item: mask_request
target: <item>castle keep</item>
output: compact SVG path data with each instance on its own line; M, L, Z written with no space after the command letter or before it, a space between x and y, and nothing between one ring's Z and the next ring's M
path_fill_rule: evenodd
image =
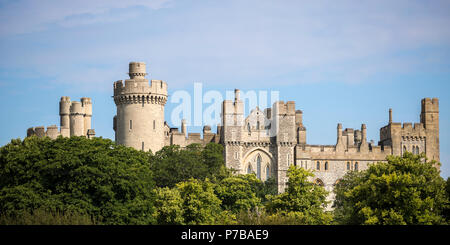
M377 145L367 141L367 126L363 123L359 129L343 128L342 124L337 125L335 145L312 145L307 143L307 130L303 122L303 112L297 109L294 101L277 101L269 108L262 110L256 106L246 118L244 114L244 102L241 98L240 91L236 89L234 100L225 100L222 104L221 125L217 126L217 133L211 133L211 126L204 126L202 138L200 133L188 133L185 120L181 122L181 130L169 127L164 118L164 109L168 95L166 82L159 80L146 80L146 65L142 62L130 62L129 67L129 79L116 81L113 86L114 91L113 98L117 108L117 113L113 120L116 143L140 150L155 152L168 145L179 145L183 147L195 143L205 145L210 142L221 143L224 147L224 158L227 167L235 169L239 174L255 173L258 178L264 181L271 177L276 178L279 192L284 192L287 180L286 174L289 166L296 165L315 172L314 182L325 187L330 193L329 200L334 199L332 191L334 186L347 172L367 169L369 164L386 161L388 155L401 155L407 151L416 154L425 153L430 160L440 161L439 138L439 100L426 98L421 101L420 121L416 124L393 122L393 111L389 109L389 122L380 129L380 140ZM55 125L48 127L46 132L44 127L29 128L26 135L48 136L55 139L59 134L65 137L76 136L94 137L95 133L91 127L92 103L90 98L82 98L80 102L75 101L71 102L69 97L62 97L60 103L60 132Z

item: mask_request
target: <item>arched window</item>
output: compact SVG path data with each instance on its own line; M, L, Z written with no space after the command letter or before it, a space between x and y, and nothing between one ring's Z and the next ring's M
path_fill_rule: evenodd
M266 179L267 181L270 177L270 168L268 164L266 167Z
M259 154L257 157L257 178L261 180L261 157Z
M416 146L416 154L420 154L419 146Z
M328 162L325 162L324 170L328 170Z
M156 128L156 123L154 119L153 121L153 130L157 129Z
M260 128L260 123L261 122L257 121L257 126L256 127L258 131Z
M354 166L354 170L357 171L358 171L358 162L356 162Z
M347 170L350 170L350 162L347 162Z
M247 170L247 174L251 174L252 173L252 169L250 164L249 163Z
M406 146L403 146L403 153L407 152L407 150Z
M316 166L316 170L320 170L320 163L321 162L317 161Z
M250 133L251 130L250 123L248 123L247 125L247 129Z

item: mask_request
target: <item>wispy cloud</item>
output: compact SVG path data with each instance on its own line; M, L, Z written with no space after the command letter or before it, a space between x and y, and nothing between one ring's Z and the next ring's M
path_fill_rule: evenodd
M168 80L173 88L199 81L215 84L244 85L257 81L262 85L304 83L328 81L354 83L370 81L376 74L414 71L418 69L429 70L441 63L448 63L448 54L439 53L450 43L450 3L446 1L357 1L247 1L140 1L75 1L20 1L7 4L0 11L2 18L11 17L1 28L12 28L17 30L8 31L0 28L1 33L27 32L47 28L46 35L55 35L50 38L37 36L36 40L46 44L19 57L13 55L24 51L22 46L13 45L4 52L8 59L0 62L0 66L9 66L13 64L32 67L48 75L56 74L54 83L76 84L84 80L89 84L105 85L104 79L112 79L111 74L121 74L116 79L125 79L126 63L131 60L140 60L148 62L150 74L155 78ZM59 27L83 26L75 31L58 29L50 23ZM171 6L170 11L159 14L151 11ZM81 78L82 74L91 74L97 78ZM102 28L94 26L103 22ZM136 14L142 6L144 11ZM93 66L86 68L87 62Z
M115 9L126 9L132 7L143 7L151 9L159 9L165 7L172 0L97 0L93 1L89 0L79 0L75 1L67 0L19 0L15 1L3 1L0 6L0 36L28 33L47 29L52 25L71 26L95 23L96 22L108 22L120 19L122 20L130 17L130 14L115 13L112 15L106 14Z

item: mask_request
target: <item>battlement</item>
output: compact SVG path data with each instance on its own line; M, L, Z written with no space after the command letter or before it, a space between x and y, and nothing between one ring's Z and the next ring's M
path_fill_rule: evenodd
M86 97L82 97L81 100L81 102L83 106L87 104L92 104L92 102L91 98Z
M70 102L71 101L69 96L62 96L60 100L60 102Z
M58 131L58 127L55 125L51 125L47 127L47 131L44 126L40 126L28 128L27 131L27 137L33 136L42 137L49 137L52 139L56 139L59 135L63 135Z
M404 123L403 124L402 130L403 129L411 130L412 128L412 123L408 122Z
M84 113L84 107L83 107L81 102L75 101L73 101L70 108L70 114L73 115L79 114L83 115Z
M113 83L114 96L116 103L120 101L116 97L131 95L137 95L141 98L145 98L144 101L148 101L151 103L158 100L165 100L160 98L155 98L155 96L162 97L167 97L168 93L168 88L167 83L161 80L152 80L149 82L145 77L146 73L145 62L130 62L129 67L129 71L130 79L125 80L124 83L121 79ZM147 100L147 96L150 98ZM129 101L126 98L125 101Z
M115 95L127 93L141 93L147 94L151 93L156 94L167 95L167 83L161 80L151 80L150 84L147 79L127 79L126 81L125 79L125 84L124 86L122 80L116 81L114 84L114 89Z
M164 105L167 101L167 83L161 80L152 80L150 85L146 79L144 83L143 82L132 79L129 80L125 80L125 86L123 86L122 80L116 81L114 84L114 100L116 104L125 103L135 103L160 104Z
M211 132L211 128L208 124L203 127L203 138L202 138L200 133L188 133L188 134L187 138L184 133L179 131L178 128L170 128L169 134L167 138L166 139L166 145L180 145L181 147L185 147L191 144L200 144L204 146L208 143L212 142L219 143L220 141L220 136L217 134ZM218 133L222 129L218 126Z
M426 135L424 125L421 123L415 123L405 122L407 123L403 123L401 130L401 135Z
M296 114L295 107L295 101L287 101L286 103L283 101L278 101L274 103L273 107L278 115L284 115L288 114L290 115L294 115Z
M438 98L425 98L421 100L422 106L422 112L429 111L438 112L439 110L439 102Z

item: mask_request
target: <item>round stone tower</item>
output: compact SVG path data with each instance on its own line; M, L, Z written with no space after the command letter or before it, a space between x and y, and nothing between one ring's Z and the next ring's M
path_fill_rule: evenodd
M82 105L82 103L77 101L73 101L70 108L70 135L73 136L84 136L84 113Z
M164 107L167 100L167 84L160 80L151 80L151 84L146 78L146 64L143 62L129 62L129 78L124 83L120 80L114 83L114 94L113 98L117 108L117 114L114 118L114 125L116 144L126 145L136 149L145 151L150 150L154 153L159 150L164 146Z
M60 110L60 126L65 128L69 128L70 126L70 120L69 116L70 114L70 110L71 102L70 97L66 96L61 97L61 98L59 106Z

